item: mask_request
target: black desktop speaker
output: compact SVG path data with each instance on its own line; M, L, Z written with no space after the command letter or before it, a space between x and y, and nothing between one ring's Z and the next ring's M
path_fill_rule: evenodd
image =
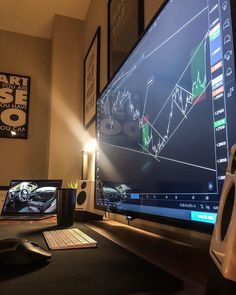
M236 196L236 143L231 149L230 153L230 157L227 169L219 205L217 219L211 241L210 250L210 254L214 262L219 270L225 278L236 282L236 200L235 202Z
M88 211L90 206L92 203L94 199L94 181L88 180L80 180L78 186L77 191L76 204L76 208L74 209Z

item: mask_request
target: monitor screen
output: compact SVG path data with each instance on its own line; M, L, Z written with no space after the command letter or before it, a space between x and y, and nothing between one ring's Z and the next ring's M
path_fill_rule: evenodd
M56 213L56 189L61 188L62 180L12 180L7 194L3 208L3 214L15 214L28 213L36 214L49 213Z
M231 146L236 142L236 120L235 65L233 29L233 15L235 19L235 1L223 0L171 0L165 2L129 56L105 88L97 102L97 131L98 148L96 152L96 186L95 207L129 215L168 221L177 221L185 225L204 225L211 229L216 220L217 211Z

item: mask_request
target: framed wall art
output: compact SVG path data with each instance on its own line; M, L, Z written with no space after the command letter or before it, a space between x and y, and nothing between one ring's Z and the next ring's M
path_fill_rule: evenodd
M26 139L28 135L28 122L29 110L30 88L30 77L16 74L4 73L0 73L0 138L13 138Z
M130 51L136 43L139 37L144 29L144 0L110 0L108 3L108 82L125 59Z
M95 119L96 111L96 101L99 93L100 87L100 78L99 80L100 72L100 35L101 30L100 26L99 26L93 38L86 55L84 61L84 128L88 128Z

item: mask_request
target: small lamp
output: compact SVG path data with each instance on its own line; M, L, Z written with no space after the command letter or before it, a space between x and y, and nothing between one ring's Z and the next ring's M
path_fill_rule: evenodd
M81 171L81 179L83 180L87 180L88 178L89 154L90 153L95 151L97 143L96 144L96 139L91 139L85 144L84 149L81 153L82 160Z

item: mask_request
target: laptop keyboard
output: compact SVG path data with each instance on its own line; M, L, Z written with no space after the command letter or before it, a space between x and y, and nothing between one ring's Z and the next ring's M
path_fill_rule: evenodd
M66 249L87 248L97 247L97 242L77 228L71 228L69 229L64 229L60 230L48 231L43 232L43 234L49 248L49 249L54 250Z

